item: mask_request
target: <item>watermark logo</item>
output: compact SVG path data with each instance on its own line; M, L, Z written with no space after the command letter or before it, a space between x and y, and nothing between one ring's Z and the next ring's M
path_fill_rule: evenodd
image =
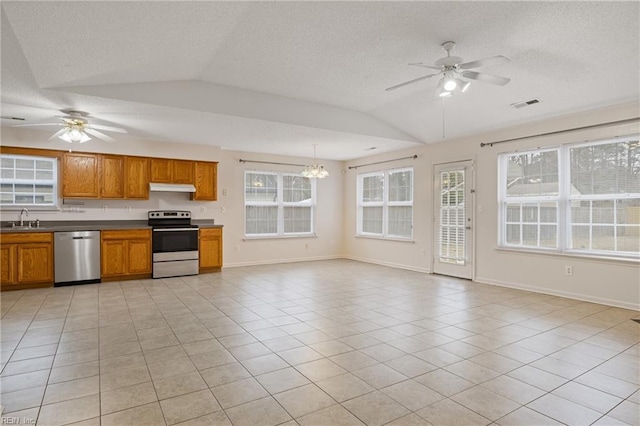
M2 417L0 421L0 424L5 425L35 425L36 423L36 419L32 418L24 417Z

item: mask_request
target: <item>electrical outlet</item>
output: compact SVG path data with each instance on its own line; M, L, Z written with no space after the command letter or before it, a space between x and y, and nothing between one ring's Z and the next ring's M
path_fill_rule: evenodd
M224 214L226 212L226 208L225 207L221 207L221 209L220 209L222 214Z
M206 211L206 207L201 207L200 210L201 213L204 213Z
M222 191L222 195L225 196L229 195L228 194L228 192L226 188L225 187Z
M424 256L426 253L425 249L420 249L420 255Z
M568 265L565 265L565 275L570 276L574 275L573 274L573 267Z
M240 245L235 245L235 251L236 253L240 252Z
M483 205L479 204L478 207L478 212L481 213L483 212Z
M130 212L132 211L132 207L130 206L126 206L125 210L127 211L125 212Z
M309 249L309 244L307 244L309 243L305 244L305 249Z
M102 207L102 211L104 212L108 212L108 206L104 205Z

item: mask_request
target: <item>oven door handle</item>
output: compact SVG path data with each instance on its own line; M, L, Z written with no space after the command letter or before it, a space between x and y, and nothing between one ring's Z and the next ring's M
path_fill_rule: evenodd
M153 229L153 232L164 232L183 231L189 231L198 232L198 228L160 228L156 229Z

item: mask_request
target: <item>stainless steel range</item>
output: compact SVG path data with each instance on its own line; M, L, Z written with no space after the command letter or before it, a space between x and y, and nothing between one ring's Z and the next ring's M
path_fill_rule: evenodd
M191 224L191 211L166 211L148 211L148 225L152 227L153 278L163 278L198 274L199 270L198 226Z

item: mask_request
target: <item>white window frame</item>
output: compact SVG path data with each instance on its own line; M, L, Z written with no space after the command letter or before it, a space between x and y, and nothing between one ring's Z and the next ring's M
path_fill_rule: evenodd
M243 177L244 215L244 235L246 239L294 238L316 236L316 180L312 178L308 178L311 185L311 200L303 202L284 202L284 176L304 177L298 173L290 173L255 170L245 170ZM246 206L264 206L277 207L277 223L276 227L277 231L275 233L247 234L247 221ZM259 174L276 176L277 186L276 201L272 202L262 201L247 201L245 185L248 174ZM290 206L301 207L310 207L311 220L311 228L309 232L284 232L284 212L285 208Z
M361 173L357 175L357 218L356 235L360 237L366 237L405 241L413 241L414 217L413 211L414 189L414 171L413 167L404 167L406 168L391 169L373 172ZM389 207L412 207L411 235L404 236L389 234ZM389 175L395 173L407 172L411 172L411 201L389 201ZM366 177L383 176L383 201L363 201L363 182ZM382 233L367 232L363 231L363 207L382 207Z
M640 199L640 193L586 194L572 194L571 187L571 162L570 157L572 148L611 144L638 140L638 134L623 138L612 138L591 142L566 144L559 146L519 151L500 153L498 157L498 201L499 205L498 226L498 246L502 249L560 253L564 254L603 258L640 259L640 253L614 251L610 250L572 248L572 230L571 203L575 201L593 201L610 200L614 202L614 207L619 200ZM510 156L543 152L558 151L558 196L539 196L507 197L506 189L507 170ZM522 203L557 202L557 248L536 247L519 244L509 244L506 240L507 216L507 203ZM538 210L538 225L541 218ZM594 227L592 222L590 228Z
M23 209L46 211L49 210L59 210L60 203L59 190L59 182L58 157L35 156L31 155L1 154L0 156L4 158L11 158L15 160L44 161L49 161L52 165L53 180L21 179L14 178L12 179L4 179L0 177L0 183L4 184L8 183L16 185L16 184L51 185L53 202L49 204L21 203L19 204L0 204L0 210L7 211L15 211ZM13 193L15 198L15 190Z

